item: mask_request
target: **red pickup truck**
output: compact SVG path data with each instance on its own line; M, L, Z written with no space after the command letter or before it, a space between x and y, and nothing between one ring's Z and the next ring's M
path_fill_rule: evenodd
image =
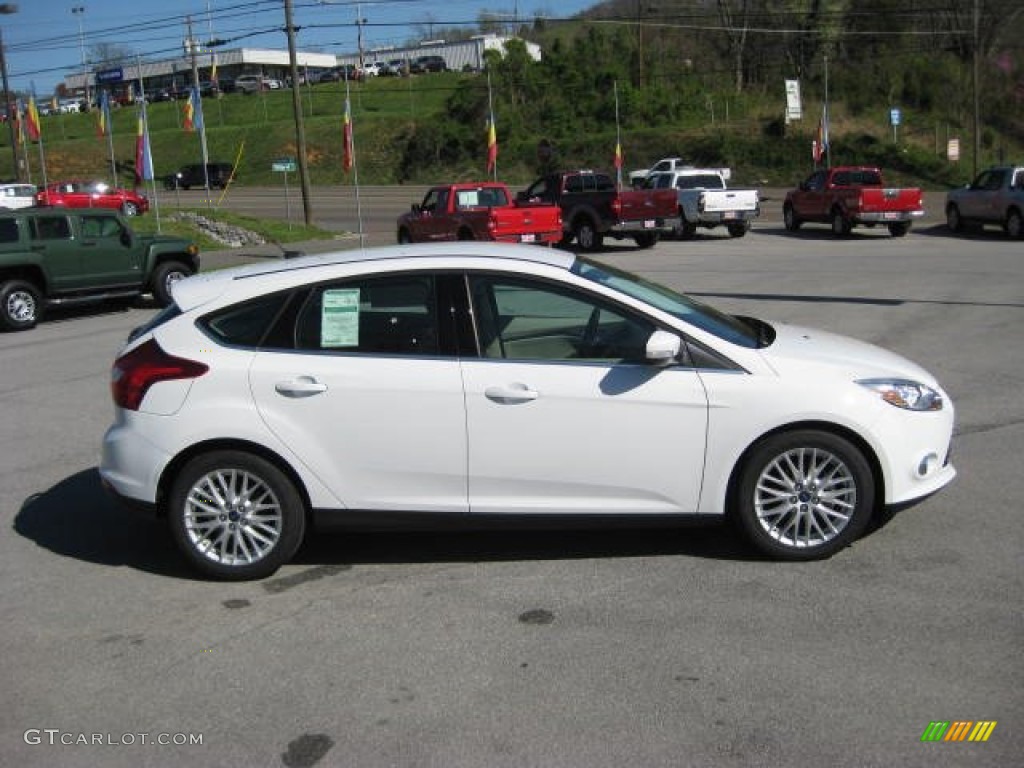
M672 232L679 221L677 193L675 189L651 189L629 190L617 189L615 183L609 175L585 170L550 174L539 179L518 195L518 200L560 205L565 233L562 244L567 246L574 239L583 251L599 250L605 235L620 239L627 237L634 239L639 248L649 248L655 244L661 234Z
M421 203L412 205L410 212L398 217L397 238L399 243L424 242L450 240L485 240L507 242L551 244L560 241L562 234L561 210L555 205L524 205L514 201L506 185L495 182L482 182L444 185L430 188Z
M910 229L913 220L924 215L921 190L917 188L886 188L879 168L863 166L846 166L817 170L795 189L787 193L783 208L785 227L790 231L797 231L804 222L829 223L836 236L847 236L856 225L872 226L885 224L894 237L904 236Z

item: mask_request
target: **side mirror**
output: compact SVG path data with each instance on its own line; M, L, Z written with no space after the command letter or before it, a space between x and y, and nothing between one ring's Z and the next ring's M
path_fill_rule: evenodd
M417 214L421 212L421 208L419 204L412 204L411 207L411 211L412 213Z
M645 358L647 362L657 365L668 365L677 361L682 349L682 340L678 335L660 330L655 330L648 339L645 348Z

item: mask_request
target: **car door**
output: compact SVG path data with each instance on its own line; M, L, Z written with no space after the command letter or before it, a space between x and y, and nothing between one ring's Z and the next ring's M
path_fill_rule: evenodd
M794 208L800 218L817 219L824 217L825 213L825 184L827 175L825 171L817 171L812 174L794 191L791 199Z
M468 474L470 511L477 513L623 514L687 513L698 510L708 417L706 395L696 371L681 366L655 367L643 361L646 341L656 326L650 319L581 290L518 276L478 274L470 276L471 298L481 358L463 360L469 455Z
M140 285L142 280L142 249L134 246L131 236L122 223L114 216L88 213L83 213L78 218L78 241L81 254L81 266L83 273L88 275L93 285L113 286Z
M411 217L410 224L413 231L413 240L420 242L427 242L451 238L451 217L448 212L449 198L449 188L433 188L426 194L418 212Z
M70 220L66 214L55 212L32 216L29 220L29 230L30 250L39 255L51 286L51 291L57 293L76 289L89 283L83 276L81 266L81 250L78 243L74 238Z
M402 273L390 276L342 280L311 289L287 311L295 317L286 321L295 329L279 342L283 349L266 349L253 356L249 376L252 394L259 413L271 431L348 509L450 512L467 512L465 408L460 368L454 352L451 311L440 312L432 274Z

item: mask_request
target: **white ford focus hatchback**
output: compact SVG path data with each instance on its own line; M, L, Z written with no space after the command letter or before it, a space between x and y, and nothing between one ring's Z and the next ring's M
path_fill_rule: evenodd
M291 558L309 529L320 523L381 527L402 523L427 528L443 524L679 522L682 517L730 515L757 549L783 560L826 557L855 540L878 510L920 499L947 485L956 475L948 457L954 418L952 403L929 372L893 353L838 335L723 314L666 288L564 252L533 247L455 242L339 253L200 275L175 284L173 304L136 332L114 363L111 383L117 418L104 437L101 477L116 497L166 516L175 540L189 560L208 576L229 579L266 577Z

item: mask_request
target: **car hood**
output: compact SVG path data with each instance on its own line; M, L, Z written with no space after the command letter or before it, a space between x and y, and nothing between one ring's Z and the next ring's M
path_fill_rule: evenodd
M895 353L874 345L835 333L793 325L780 324L774 326L776 337L773 344L759 351L763 358L780 375L805 375L814 371L829 372L853 379L880 377L906 378L937 387L936 379L919 365Z

